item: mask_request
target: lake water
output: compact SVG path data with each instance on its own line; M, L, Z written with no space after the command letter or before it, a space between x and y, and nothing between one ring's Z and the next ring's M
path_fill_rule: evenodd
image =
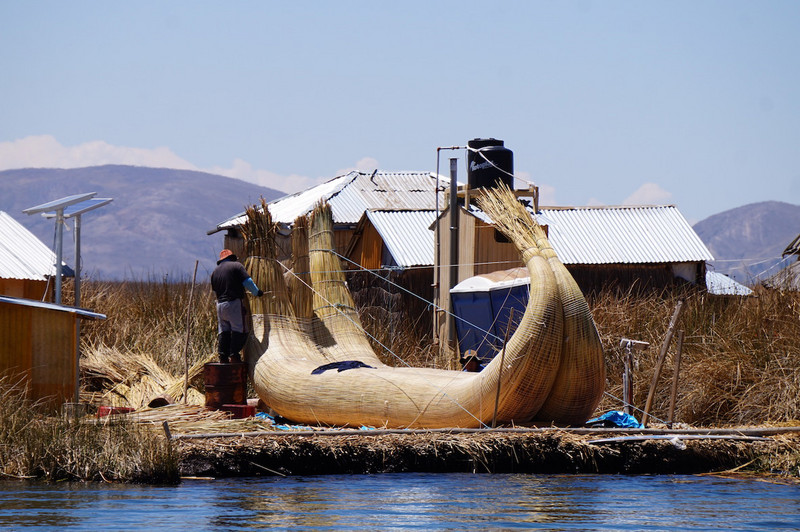
M302 530L502 530L507 529L660 531L705 530L800 530L800 486L703 476L673 476L426 474L407 473L357 476L267 477L215 480L187 480L173 487L92 484L0 482L0 527L5 530L58 529L103 531L110 530L248 530L264 528Z

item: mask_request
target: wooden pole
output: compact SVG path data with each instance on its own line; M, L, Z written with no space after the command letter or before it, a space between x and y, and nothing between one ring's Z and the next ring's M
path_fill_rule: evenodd
M504 362L504 357L506 349L506 346L510 332L511 326L513 321L514 309L510 308L509 319L506 330L504 339L503 348L501 352L501 357L500 368L498 373L498 377L496 393L496 398L492 422L492 428L496 428L496 422L499 400L502 373Z
M195 287L196 276L199 260L196 260L193 274L187 313L186 336L184 355L184 376L183 399L184 404L187 404L189 372L188 353L190 343L191 331L191 314L192 308L194 287Z
M670 400L670 404L667 422L668 427L672 428L676 403L678 382L679 380L679 373L684 335L684 330L679 330L678 332L676 348L676 353L674 357L674 369Z
M670 343L679 317L683 306L683 300L679 300L674 311L668 327L664 341L663 341L648 394L642 418L641 425L646 425L653 399L657 382L660 376L661 369Z

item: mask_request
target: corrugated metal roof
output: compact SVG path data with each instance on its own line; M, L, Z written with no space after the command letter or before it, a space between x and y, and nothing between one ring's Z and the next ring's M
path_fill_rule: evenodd
M674 205L661 206L542 207L536 217L539 223L548 226L549 240L563 264L632 264L702 262L713 260L713 256L703 242ZM469 213L490 225L493 221L483 212L472 206Z
M0 211L0 278L34 280L45 280L50 276L55 276L55 253L43 243L32 233L7 213Z
M434 231L429 229L436 217L436 210L408 211L371 210L366 212L367 217L381 236L386 246L400 268L407 268L417 266L431 266L434 261Z
M636 264L693 262L714 260L712 254L674 205L659 206L583 207L561 208L540 208L540 222L549 225L549 239L563 264Z
M752 294L753 290L739 283L726 275L710 270L706 272L706 287L709 293L716 295L733 295L746 296Z
M426 172L384 172L366 173L353 171L301 192L280 198L269 203L269 209L275 222L290 224L299 216L308 214L320 200L329 201L335 224L356 224L367 209L436 209L436 178L434 173ZM240 214L218 224L217 231L243 224L245 220L244 214ZM449 179L440 176L439 190L444 190L449 184Z

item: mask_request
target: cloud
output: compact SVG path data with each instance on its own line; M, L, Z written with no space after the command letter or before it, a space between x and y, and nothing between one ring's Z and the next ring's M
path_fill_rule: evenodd
M325 179L314 179L297 174L293 174L288 176L282 175L266 170L254 169L250 163L237 158L235 159L231 168L215 167L204 169L202 171L234 178L251 183L288 193L292 193L307 189L317 184Z
M606 204L598 199L593 197L587 201L586 206L596 207L599 206L605 206Z
M28 136L11 142L0 142L0 170L23 168L75 168L108 164L119 164L197 170L192 164L181 158L165 147L149 149L113 146L103 141L93 141L70 147L62 146L52 135Z
M328 178L312 178L295 174L286 176L265 170L253 168L251 164L241 159L235 159L230 168L218 166L210 168L200 168L177 155L165 146L152 149L115 146L102 141L92 141L74 146L63 146L52 134L27 137L12 141L0 142L0 170L27 168L76 168L114 164L201 171L231 177L262 186L289 193L306 189ZM355 164L357 168L367 165L377 165L377 160L365 158Z
M622 205L656 205L669 203L672 197L672 193L662 188L658 185L654 183L645 183L632 194L623 201Z
M352 171L357 171L366 173L370 171L370 173L379 168L379 164L377 160L373 158L369 157L365 157L356 162L355 166L342 169L338 170L336 173L337 176L346 174Z

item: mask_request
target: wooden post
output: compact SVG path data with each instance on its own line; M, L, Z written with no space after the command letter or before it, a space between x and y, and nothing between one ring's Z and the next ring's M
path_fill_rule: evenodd
M191 333L191 314L194 288L196 279L196 276L199 260L196 260L194 269L187 312L186 338L184 354L184 376L183 399L183 403L187 404L188 385L189 375L188 353Z
M679 379L679 372L681 359L683 339L684 337L684 331L680 330L678 333L676 349L676 353L674 359L674 371L671 391L669 411L667 421L667 426L671 429L673 424L675 405L676 407L677 390Z
M679 300L674 311L668 327L664 341L663 341L648 394L642 418L641 424L645 426L649 416L650 408L651 408L656 386L666 354L673 335L676 324L683 306L683 300Z

